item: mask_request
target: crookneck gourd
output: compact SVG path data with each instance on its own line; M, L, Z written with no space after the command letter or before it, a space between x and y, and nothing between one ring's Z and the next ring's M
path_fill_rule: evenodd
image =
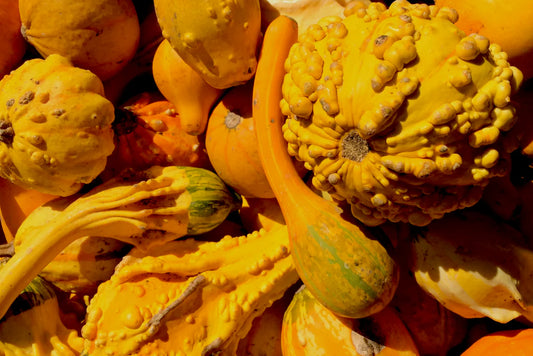
M480 198L483 187L491 177L504 174L509 168L509 152L515 145L507 134L516 121L515 111L509 97L518 90L523 78L519 70L508 63L506 53L486 38L476 34L467 36L453 24L457 17L455 10L397 0L388 8L378 2L370 4L357 0L347 5L343 17L325 17L300 35L298 43L293 46L287 61L281 106L287 119L283 130L290 154L305 162L306 167L314 172L313 183L316 187L350 203L353 215L368 225L377 225L387 220L408 222L415 225L424 225L448 212L475 204Z
M227 236L216 242L208 242L191 239L172 241L145 251L134 249L122 260L111 279L102 284L88 306L86 322L82 329L82 336L86 339L84 355L181 355L186 356L235 355L241 338L246 336L252 325L253 320L275 301L281 298L287 289L297 282L298 278L290 253L287 229L285 225L279 224L268 232L262 230L238 237Z
M103 85L100 79L90 71L75 67L67 58L54 54L45 59L35 58L27 61L0 81L0 153L0 176L24 187L48 194L66 196L76 193L83 185L92 181L104 169L107 157L114 149L112 123L114 116L114 108L111 102L104 97Z
M241 204L240 196L231 191L216 174L203 168L170 166L166 167L155 166L146 170L126 172L102 184L83 194L79 193L71 203L65 206L63 201L53 200L46 204L57 204L55 208L61 210L50 223L42 225L42 213L49 215L45 210L36 209L26 219L23 224L34 225L33 229L19 229L26 235L22 238L15 236L15 253L0 271L0 318L21 290L49 263L72 242L84 236L98 236L116 239L143 249L188 235L197 235L211 230L224 221L231 211L238 209Z

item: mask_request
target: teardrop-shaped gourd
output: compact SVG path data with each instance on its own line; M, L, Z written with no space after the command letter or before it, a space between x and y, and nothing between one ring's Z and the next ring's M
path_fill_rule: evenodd
M210 85L188 64L183 59L172 47L169 41L165 39L158 46L153 58L152 67L152 71L155 83L164 97L174 105L181 119L183 128L188 134L198 135L204 133L206 128L210 111L216 101L222 95L222 90L214 88Z
M62 201L58 201L60 213L49 223L33 229L24 229L24 238L15 237L15 253L0 271L0 313L1 317L19 292L49 263L72 242L84 236L98 236L116 239L143 249L188 235L196 235L209 231L224 221L231 211L238 209L241 204L240 196L229 189L215 173L202 168L170 166L166 167L155 166L143 171L132 171L126 172L95 187L89 191L73 198L72 202L65 207ZM41 218L38 210L34 210L24 222L29 224L34 219L38 221L32 225L39 226Z
M85 352L89 355L189 355L193 356L208 355L234 356L240 340L247 335L254 319L283 295L298 279L290 253L286 225L280 225L268 232L263 230L236 237L227 236L216 242L208 242L191 239L173 241L152 248L146 251L132 250L125 258L109 281L102 283L87 309L87 321L82 330L82 335L85 339Z
M295 294L283 317L282 332L282 348L284 356L297 356L334 355L342 356L347 355L360 356L379 355L386 356L418 356L419 352L409 332L396 312L392 307L387 307L375 314L364 318L354 319L339 317L326 308L316 300L307 288L303 285Z
M254 81L253 112L259 144L259 154L268 179L282 210L289 232L292 256L301 279L318 301L338 315L350 317L364 317L382 310L390 301L397 287L399 270L395 261L373 230L369 229L358 222L345 219L341 208L333 202L322 198L311 190L300 177L288 153L281 129L283 118L279 104L282 96L281 89L284 73L284 62L291 46L297 40L297 25L295 21L285 16L279 16L271 22L265 33L257 71Z
M89 71L76 67L66 58L54 53L45 59L36 58L27 61L0 81L0 132L0 176L26 188L53 195L67 196L76 193L84 184L92 182L104 169L107 159L114 147L113 138L114 134L111 125L114 119L114 107L104 96L103 84L97 76Z
M491 215L473 209L454 213L439 220L435 220L424 229L420 230L414 235L411 248L410 267L419 285L445 307L465 318L478 318L487 317L500 323L506 323L521 316L533 321L533 286L530 282L533 271L533 251L528 247L525 239L520 232L504 222Z
M21 31L25 39L44 57L56 53L68 58L78 67L89 69L104 81L118 73L133 57L137 49L140 36L140 28L135 6L131 0L100 0L80 1L58 0L19 0L19 8L22 25Z
M257 64L257 51L261 36L261 12L259 0L236 0L230 1L208 0L154 0L157 17L164 36L183 59L187 63L210 85L219 89L224 89L244 83L253 77Z
M60 308L56 293L52 285L44 279L36 276L17 297L6 314L0 320L0 355L56 355L75 356L80 354L83 348L83 340L76 331L65 326L60 317Z

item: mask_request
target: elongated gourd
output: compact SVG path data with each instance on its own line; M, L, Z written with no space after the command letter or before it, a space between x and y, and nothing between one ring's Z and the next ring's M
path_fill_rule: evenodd
M396 263L387 250L372 232L361 224L345 220L342 215L342 210L337 205L322 198L309 189L299 176L288 154L281 130L283 118L279 104L281 99L281 85L284 73L283 63L291 46L297 39L297 25L293 20L285 16L279 16L271 22L265 33L254 84L253 103L253 113L258 137L260 157L267 177L280 205L289 230L293 258L300 277L315 297L328 308L339 315L350 317L364 317L382 310L392 298L398 282L398 269Z
M109 281L103 283L87 308L87 321L82 330L82 335L86 340L83 354L95 356L102 355L180 355L195 356L208 355L235 356L239 341L250 331L253 320L275 301L281 298L287 289L297 282L298 278L290 253L287 227L279 223L275 228L267 232L262 230L238 237L227 236L216 242L208 242L191 239L172 241L145 251L134 249L125 258Z
M155 166L144 171L126 173L108 181L79 197L61 211L54 221L39 228L24 230L29 235L19 240L16 235L14 240L22 242L15 245L15 254L0 271L0 318L18 294L42 269L73 241L84 236L97 236L114 238L141 248L170 241L186 235L194 235L203 233L212 229L225 220L230 211L237 209L241 203L240 197L233 192L212 172L201 168L171 166L165 167ZM41 219L39 215L30 214L27 219Z

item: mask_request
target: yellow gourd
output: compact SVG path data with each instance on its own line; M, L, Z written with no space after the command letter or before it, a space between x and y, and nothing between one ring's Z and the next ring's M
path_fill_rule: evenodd
M36 58L27 61L0 81L0 110L0 176L27 189L34 189L46 194L65 196L76 193L84 184L92 182L104 169L107 158L114 149L112 123L114 119L114 106L104 96L103 84L97 76L89 71L75 67L67 58L54 53L45 59Z
M229 1L207 0L198 1L194 0L154 0L157 17L164 36L183 59L187 63L198 72L207 83L216 88L223 89L241 84L251 79L255 72L257 61L256 57L261 35L261 12L259 0L237 0Z

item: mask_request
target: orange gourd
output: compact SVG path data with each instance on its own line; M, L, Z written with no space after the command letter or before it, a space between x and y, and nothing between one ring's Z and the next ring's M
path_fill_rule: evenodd
M156 93L144 92L128 101L117 110L114 124L115 136L115 149L108 159L106 167L101 176L105 179L112 177L128 167L137 170L146 169L154 165L166 166L173 165L179 165L210 168L209 160L205 151L204 143L201 137L191 135L182 130L181 117L176 111L173 105Z
M253 82L244 85L232 88L215 107L209 118L206 133L206 147L209 158L217 174L240 194L246 197L265 198L273 198L274 194L267 179L259 157L256 132L252 112L252 98Z
M447 6L456 9L460 19L455 24L467 34L478 33L489 38L491 42L498 44L508 54L510 63L520 69L523 73L525 78L533 78L533 67L530 63L533 59L533 23L530 19L533 15L533 8L530 1L526 0L505 1L485 0L435 0L435 4L440 7Z
M395 291L398 281L398 273L397 264L372 229L368 229L359 222L343 219L346 214L336 203L324 199L312 191L300 177L288 153L281 129L283 118L280 107L281 89L284 73L284 62L291 46L296 41L298 31L296 22L288 17L281 15L272 21L265 32L254 83L253 100L253 115L255 122L261 160L268 179L279 203L289 231L291 251L295 265L301 279L315 297L328 308L340 315L350 317L364 317L382 310L390 301Z
M18 0L14 0L12 1L5 1L0 8L0 22L2 25L2 31L0 31L0 79L6 74L10 72L22 59L26 50L26 43L20 32L21 23L18 11Z
M517 356L525 356L533 354L533 328L526 328L528 329L508 330L499 331L484 336L477 340L464 351L460 356L477 356L494 355Z

